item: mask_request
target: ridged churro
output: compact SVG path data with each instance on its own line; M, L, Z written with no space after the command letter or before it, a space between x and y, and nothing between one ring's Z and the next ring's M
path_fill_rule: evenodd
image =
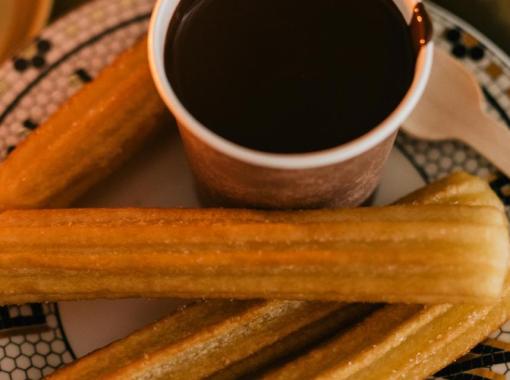
M506 216L495 207L451 205L417 205L359 209L283 213L225 210L106 209L32 210L6 211L0 214L0 302L28 302L121 297L251 298L426 303L465 302L491 302L500 296L508 262L509 242Z
M168 113L153 84L148 66L146 40L144 39L120 55L112 65L103 70L93 82L88 84L69 100L53 115L14 150L0 166L0 209L23 208L59 207L68 205L93 185L108 175L138 149L157 128L170 120Z
M421 189L401 199L398 203L405 204L419 204L423 205L432 204L445 204L445 199L450 206L457 204L467 206L491 206L503 212L506 210L501 200L495 194L487 182L477 177L468 174L464 172L457 172L447 177L428 185Z
M356 322L381 307L381 305L371 304L341 304L336 310L321 319L311 322L307 321L307 325L287 336L281 336L279 340L272 344L263 347L258 351L242 360L236 362L209 376L208 380L232 380L250 378L254 378L281 362L285 362L291 360L300 356L318 342L320 342L351 326ZM268 334L273 334L268 330L266 330ZM273 301L276 302L286 302L284 301Z
M55 373L53 380L64 379L104 378L115 379L168 378L168 374L176 374L186 365L190 368L198 368L198 372L184 372L187 379L199 378L198 374L217 380L237 379L246 376L250 378L263 376L263 371L283 358L288 359L314 342L332 334L345 326L345 322L361 316L371 310L370 306L356 305L346 306L342 304L293 302L294 308L288 308L287 301L273 301L265 303L242 303L236 306L226 301L226 311L222 311L221 300L220 303L196 306L182 311L88 356ZM357 327L346 334L354 339L348 345L355 355L364 348L373 350L378 357L402 337L404 332L415 331L437 316L449 310L452 306L410 306L394 305L375 313L365 321L363 327ZM477 178L462 174L457 174L406 198L406 202L446 204L462 198L459 202L481 206L491 205L502 211L502 205L486 183ZM275 323L261 322L257 329L248 329L239 340L231 341L233 334L228 333L238 328L243 331L244 326L252 326L258 314L247 312L248 308L262 308L280 310L277 319L291 322L292 327L287 329L274 329ZM209 350L198 356L191 354L214 341L220 341L224 344L236 346L243 354L219 350ZM296 322L296 309L313 308L314 313L302 313L301 320ZM260 213L233 213L237 218L254 219ZM443 360L452 360L459 355L459 349L455 348L448 354L443 354ZM273 338L254 341L252 332ZM179 355L186 363L176 361L174 355ZM372 330L363 330L367 325L369 320ZM220 321L221 313L230 314ZM377 349L370 344L379 343ZM489 323L483 332L490 330ZM351 353L346 348L343 355ZM196 309L205 310L197 314ZM313 361L312 368L318 364Z
M54 374L50 379L69 379L78 380L107 378L114 379L157 379L170 378L176 380L183 380L204 378L227 366L245 358L314 322L323 317L334 314L336 323L340 324L363 310L368 310L367 306L350 306L333 303L324 303L300 301L262 301L242 302L219 301L211 303L207 302L188 307L181 311L133 334L128 337L82 359Z
M270 380L282 379L288 380L297 379L371 379L375 376L379 379L423 379L433 374L464 354L481 341L508 319L510 314L510 283L508 283L503 298L493 305L441 305L429 306L407 305L389 305L378 311L351 330L299 359L261 377Z

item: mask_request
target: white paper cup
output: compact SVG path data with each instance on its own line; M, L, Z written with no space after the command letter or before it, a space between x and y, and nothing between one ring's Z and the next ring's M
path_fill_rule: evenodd
M399 128L413 110L423 93L430 75L433 57L433 45L431 41L422 46L418 55L413 82L406 95L396 109L381 123L359 138L332 149L304 154L274 154L257 151L238 145L216 134L200 123L181 103L167 78L164 61L166 40L168 27L180 0L158 0L151 21L149 32L149 59L153 77L159 92L176 119L184 142L188 158L195 176L201 195L216 205L246 207L294 209L299 208L339 207L357 206L365 201L373 192L378 185L383 167L392 148ZM413 18L415 8L419 2L415 0L394 0L409 24Z

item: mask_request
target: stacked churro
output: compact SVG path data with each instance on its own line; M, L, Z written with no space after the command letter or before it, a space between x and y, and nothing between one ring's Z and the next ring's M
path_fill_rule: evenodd
M280 358L299 354L300 350L344 327L346 322L361 317L371 310L362 305L347 306L343 304L276 301L254 304L247 303L200 305L196 307L208 309L201 318L208 320L207 314L211 314L214 325L205 322L190 330L184 322L194 323L193 308L185 310L89 356L56 373L54 379L81 379L91 375L118 379L159 378L194 378L235 379L258 372L257 377L306 379L311 378L339 378L346 379L373 378L374 374L379 378L423 378L433 373L464 353L508 318L510 294L505 293L503 300L491 305L439 305L433 306L407 305L391 305L380 309L346 332L340 332L334 340L289 364L264 374L264 369L275 365ZM447 204L451 202L492 207L502 212L501 204L483 181L459 174L404 199L412 203ZM185 338L163 335L160 330L175 331L180 326L189 334ZM222 309L226 310L223 320L216 319L213 310L220 313ZM264 318L253 310L264 310ZM228 307L234 308L233 314L228 314ZM229 347L236 347L235 351L229 351ZM126 363L121 357L129 357ZM211 348L222 346L217 350Z
M288 336L300 331L306 326L327 316L334 319L337 324L346 322L355 316L368 310L368 306L350 306L331 303L326 304L301 301L286 301L244 302L218 301L201 303L187 307L183 310L132 335L123 341L115 343L99 352L76 362L53 376L56 379L87 379L108 377L119 379L161 378L182 379L198 379L208 377L225 367L250 357L266 347L273 347L274 343L283 340ZM265 357L276 357L275 352L266 352Z
M157 128L169 120L169 115L153 84L148 65L146 40L144 39L120 56L112 65L107 68L91 83L87 85L59 109L50 119L31 134L0 166L0 209L17 208L61 207L69 204L93 185L108 175L142 145Z
M133 209L89 209L4 211L0 216L0 303L10 303L121 297L172 297L249 299L253 298L423 303L464 302L492 302L500 296L508 262L509 242L506 217L500 210L489 206L414 205L375 208L301 212L273 212L209 210Z
M467 352L508 319L510 311L510 285L501 300L493 305L482 306L478 305L437 305L433 306L405 305L394 305L386 306L345 334L341 334L330 342L312 351L299 359L271 372L262 378L271 379L372 379L375 375L381 379L423 379L439 370Z

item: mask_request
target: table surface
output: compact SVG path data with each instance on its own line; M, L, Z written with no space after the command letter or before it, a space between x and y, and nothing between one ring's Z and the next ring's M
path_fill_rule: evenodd
M473 25L485 34L510 55L510 0L434 0L434 2L453 12ZM80 4L91 0L55 0L55 7L52 15L52 19L57 18Z

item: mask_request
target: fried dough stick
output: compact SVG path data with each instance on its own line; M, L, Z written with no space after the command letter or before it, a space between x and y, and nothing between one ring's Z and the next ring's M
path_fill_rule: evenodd
M146 37L118 57L114 63L102 71L94 81L87 85L71 98L53 115L14 150L0 166L0 209L58 207L63 207L68 205L96 183L107 176L122 163L148 139L161 125L169 122L169 115L153 84L148 66Z
M502 299L494 305L442 305L430 306L408 305L388 305L360 323L353 329L305 355L299 359L260 377L266 379L372 379L375 373L378 379L425 379L466 353L507 320L510 312L510 283L507 283L506 291Z
M301 212L246 212L251 216L241 221L235 210L111 209L24 210L0 213L0 303L130 297L235 298L299 299L323 301L433 303L492 302L500 296L507 270L509 239L506 216L494 207L453 205L414 205L375 208Z
M337 324L348 322L353 318L368 310L369 306L357 305L342 305L335 303L324 303L300 301L214 301L190 306L179 312L139 331L128 337L82 359L55 373L50 379L69 379L78 380L110 378L115 379L201 379L237 361L247 357L264 347L269 346L309 324L329 315L333 315Z

